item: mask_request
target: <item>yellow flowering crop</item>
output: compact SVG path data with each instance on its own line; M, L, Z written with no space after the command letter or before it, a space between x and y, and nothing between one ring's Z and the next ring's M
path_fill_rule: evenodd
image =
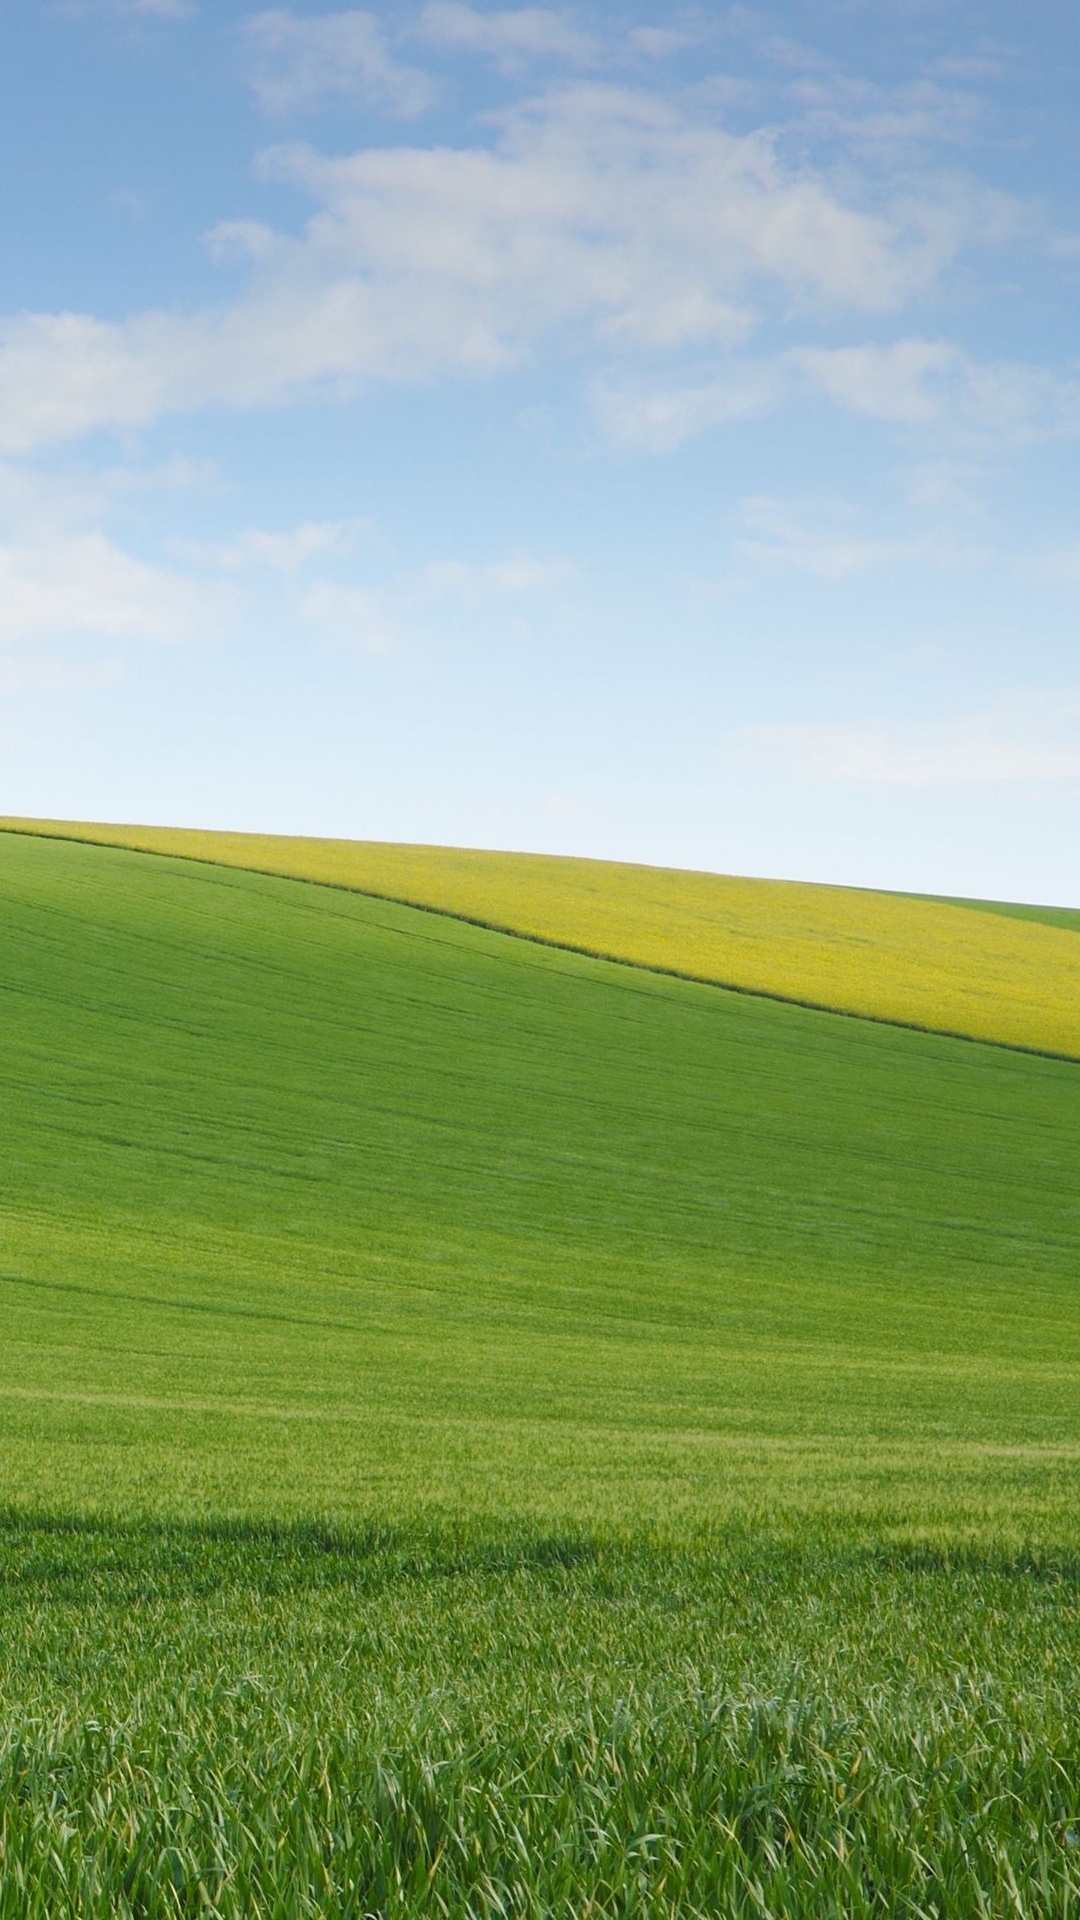
M1063 929L939 902L855 889L741 878L571 858L401 845L174 829L0 820L0 829L50 835L202 860L343 887L449 913L495 928L613 959L847 1013L1080 1058L1080 934Z

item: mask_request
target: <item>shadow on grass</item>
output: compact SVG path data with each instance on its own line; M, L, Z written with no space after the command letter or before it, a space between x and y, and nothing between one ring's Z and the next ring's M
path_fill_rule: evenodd
M421 1518L403 1523L375 1520L349 1528L314 1519L280 1522L219 1518L179 1520L8 1509L0 1509L0 1606L34 1594L67 1603L108 1600L121 1605L243 1591L265 1596L339 1587L365 1596L407 1584L526 1579L585 1582L596 1598L683 1584L721 1596L751 1579L759 1590L901 1581L917 1585L988 1580L1080 1585L1080 1550L1057 1547L877 1542L843 1528L786 1538L743 1524L681 1541L552 1529L524 1520Z
M118 1602L198 1596L228 1589L249 1589L265 1594L345 1585L365 1594L405 1582L556 1574L591 1565L598 1559L598 1545L588 1538L532 1529L476 1524L374 1522L347 1530L315 1519L288 1523L219 1519L193 1520L129 1519L8 1509L0 1511L0 1600L32 1589L58 1599L103 1598L103 1590Z
M1045 1547L1033 1544L1017 1548L988 1547L973 1543L939 1546L925 1543L877 1545L864 1550L871 1565L883 1572L927 1575L984 1577L989 1574L997 1578L1049 1582L1063 1584L1080 1584L1080 1551L1071 1548Z

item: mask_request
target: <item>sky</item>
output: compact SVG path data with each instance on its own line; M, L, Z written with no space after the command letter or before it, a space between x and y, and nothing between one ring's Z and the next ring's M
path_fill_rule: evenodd
M443 0L329 11L192 0L9 0L0 34L0 812L526 849L917 891L1080 904L1080 39L1073 0L801 0L775 5L484 7Z

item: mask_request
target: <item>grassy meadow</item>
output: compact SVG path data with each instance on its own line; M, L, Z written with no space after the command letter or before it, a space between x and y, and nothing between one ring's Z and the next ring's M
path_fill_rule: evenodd
M1080 912L1060 909L946 900L782 881L768 881L570 858L378 843L81 823L0 820L0 828L70 837L304 879L416 905L563 947L798 1003L1080 1059L1080 945L1067 936L1080 926Z
M1080 1069L1068 1061L827 1013L623 966L347 890L192 860L0 832L0 1298L0 1915L50 1915L1070 1915L1080 1899L1080 1393Z
M778 1916L1073 1915L1080 1899L1080 1728L1075 1707L1080 1628L1076 1562L864 1548L811 1533L798 1547L732 1531L693 1551L537 1532L495 1536L474 1525L436 1532L87 1524L21 1520L4 1528L0 1620L0 1916L66 1916L469 1916Z

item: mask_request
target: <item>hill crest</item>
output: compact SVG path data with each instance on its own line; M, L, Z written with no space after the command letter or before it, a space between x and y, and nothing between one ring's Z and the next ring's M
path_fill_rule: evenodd
M218 864L395 900L520 937L659 972L835 1012L1068 1058L1080 1059L1080 948L1065 910L1048 909L1052 924L1032 916L1044 910L980 901L962 902L809 883L754 879L561 856L169 828L8 818L0 821L1 831L80 841Z

